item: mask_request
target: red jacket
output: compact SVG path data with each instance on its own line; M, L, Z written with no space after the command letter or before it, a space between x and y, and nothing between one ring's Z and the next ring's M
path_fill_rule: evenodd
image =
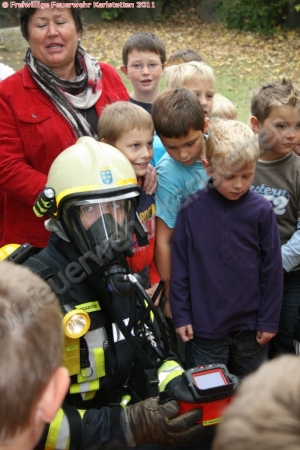
M41 91L31 76L26 66L0 83L0 192L5 192L5 199L4 210L1 206L0 215L4 211L3 224L3 234L0 246L10 243L23 243L28 242L34 246L41 248L46 246L50 235L44 228L45 218L38 218L34 215L32 207L38 195L45 185L50 166L54 160L62 151L75 143L77 138L71 125L59 112L47 95ZM95 106L99 117L105 105L120 100L130 100L127 91L120 77L115 68L105 63L100 63L102 74L102 93Z

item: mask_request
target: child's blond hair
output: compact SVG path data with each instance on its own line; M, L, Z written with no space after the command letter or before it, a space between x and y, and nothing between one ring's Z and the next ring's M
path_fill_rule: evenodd
M256 137L250 127L241 122L233 120L214 119L210 126L209 135L206 142L206 158L209 164L214 169L224 162L229 170L235 170L257 161L259 156L259 149Z
M46 282L26 268L3 260L0 264L0 356L2 367L0 382L0 395L1 399L0 418L0 442L9 441L29 426L33 410L41 396L55 370L61 366L62 362L63 334L61 309L54 293Z
M214 97L212 110L211 114L211 118L218 118L230 120L236 120L237 118L237 111L235 105L226 97L221 94L217 93L215 93Z
M136 128L137 129L154 130L154 127L151 115L146 110L139 106L129 102L120 101L111 104L105 107L98 121L97 130L99 139L105 139L107 143L114 145L117 140L124 134Z
M192 61L192 62L185 63L168 67L165 72L166 74L166 88L179 88L192 81L199 82L212 82L214 88L215 86L215 78L213 69L208 65L203 62Z

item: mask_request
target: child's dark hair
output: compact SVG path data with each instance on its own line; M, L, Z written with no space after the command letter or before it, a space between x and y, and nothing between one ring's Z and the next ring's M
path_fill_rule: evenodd
M204 131L205 119L205 113L195 93L183 87L179 88L165 90L157 96L153 104L152 113L154 127L158 136L170 138L178 138L186 136L191 129Z
M166 66L169 66L181 64L187 62L195 61L199 62L203 62L203 58L202 57L198 52L193 49L189 48L182 48L172 53L169 57L167 61Z
M142 52L150 52L159 55L162 64L166 63L166 50L164 42L158 36L153 33L147 32L142 32L131 35L125 42L122 51L122 55L123 65L127 67L128 61L128 56L131 51L136 50Z
M251 114L256 117L259 123L263 123L269 116L273 107L289 106L296 107L300 102L300 92L298 87L293 84L291 80L283 79L280 81L275 81L264 85L254 93L251 102Z

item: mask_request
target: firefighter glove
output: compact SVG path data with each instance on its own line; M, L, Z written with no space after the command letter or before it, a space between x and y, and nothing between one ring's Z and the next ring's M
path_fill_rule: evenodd
M179 408L178 404L174 399L164 404L159 404L158 398L150 398L136 404L128 406L124 411L125 417L127 443L131 448L137 445L150 444L170 445L179 446L186 446L201 435L203 430L203 426L196 422L201 419L202 413L201 409L195 409L178 416Z

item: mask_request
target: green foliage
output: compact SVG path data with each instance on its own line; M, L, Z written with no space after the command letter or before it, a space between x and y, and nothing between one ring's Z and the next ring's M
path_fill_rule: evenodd
M18 11L17 9L13 9L9 8L7 9L1 9L0 12L0 28L3 28L13 26L18 26L19 24Z
M287 17L289 0L273 0L272 2L269 0L221 0L218 4L218 15L221 21L225 23L226 27L230 29L238 29L246 31L255 31L263 35L273 34L276 28L282 24Z
M186 14L190 15L190 13L195 14L195 11L198 10L201 0L189 0L189 3L185 0L156 0L156 2L162 6L162 19L166 19L170 17L185 17Z
M124 14L124 9L122 8L112 8L108 9L105 9L101 10L101 17L103 20L112 21L118 18Z
M300 10L300 4L296 4L298 5L295 5L295 8L298 13Z

